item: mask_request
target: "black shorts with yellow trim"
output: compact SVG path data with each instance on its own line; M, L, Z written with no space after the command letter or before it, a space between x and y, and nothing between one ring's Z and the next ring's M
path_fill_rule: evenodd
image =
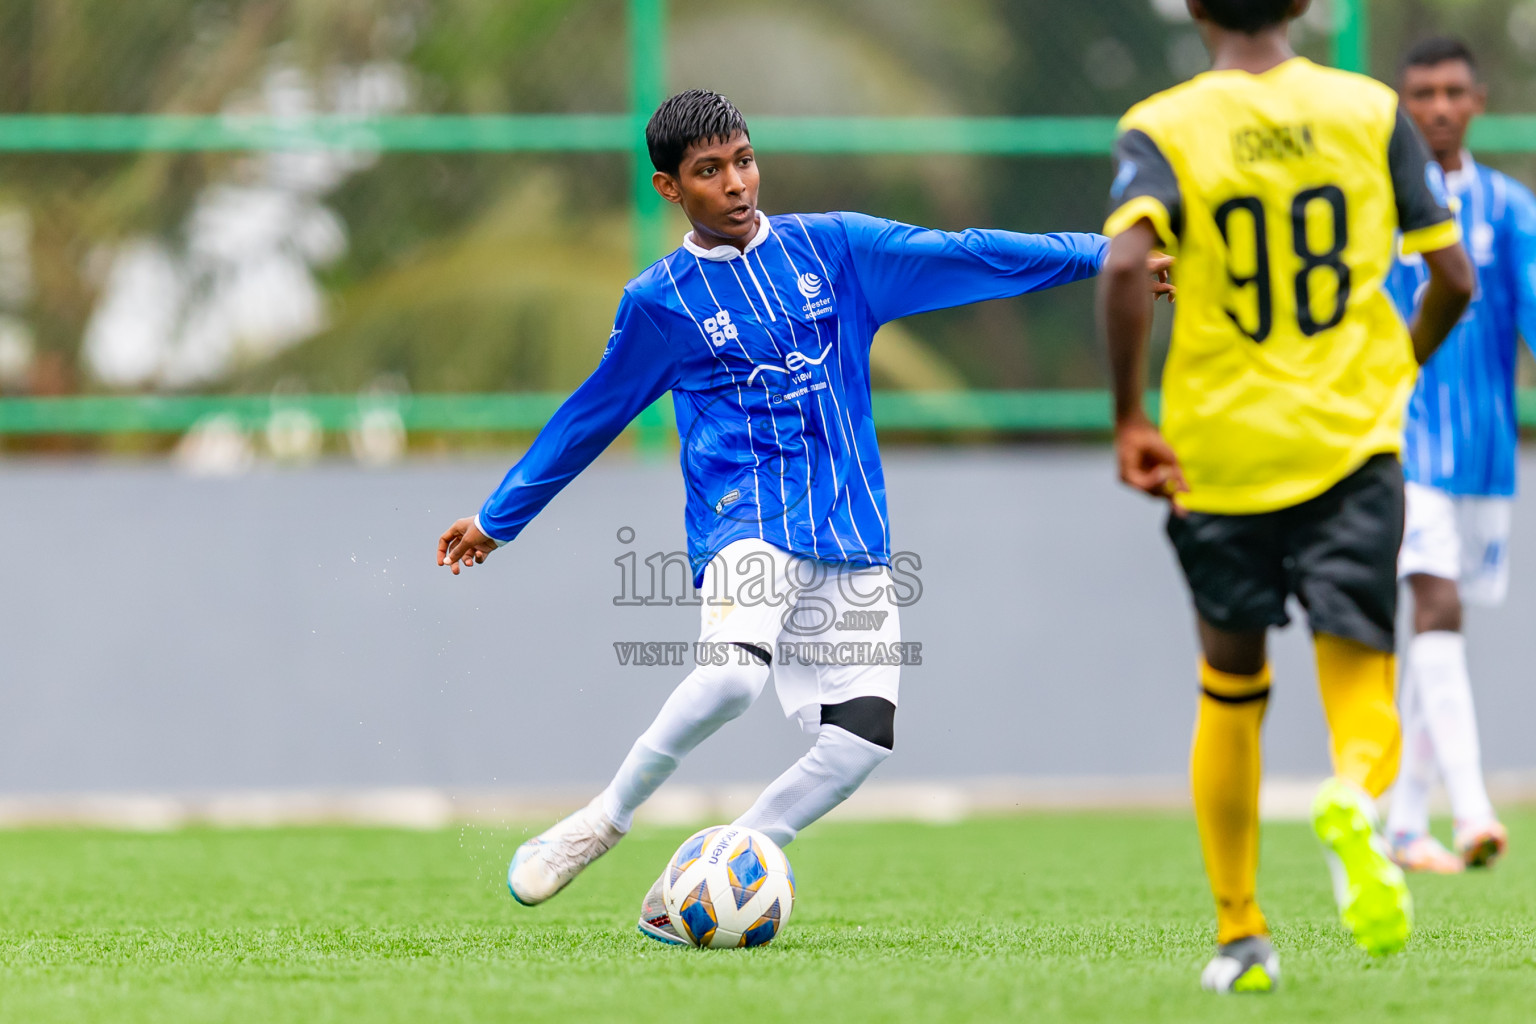
M1381 651L1394 651L1398 588L1397 561L1404 531L1404 480L1398 457L1385 453L1371 457L1362 467L1318 497L1289 508L1249 515L1195 513L1169 517L1167 528L1200 616L1210 625L1228 632L1245 632L1289 624L1286 602L1294 594L1306 611L1312 632L1342 637Z

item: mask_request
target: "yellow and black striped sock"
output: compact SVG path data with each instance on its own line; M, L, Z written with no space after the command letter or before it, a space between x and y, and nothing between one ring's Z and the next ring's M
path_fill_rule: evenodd
M1397 777L1401 754L1401 730L1395 702L1396 656L1335 636L1320 634L1314 637L1316 662L1323 705L1330 730L1335 775L1360 787L1374 797L1380 797Z
M1258 805L1261 770L1261 730L1271 682L1269 666L1254 675L1235 675L1215 670L1201 660L1200 673L1202 691L1191 756L1191 778L1194 806L1208 878L1217 904L1218 943L1228 943L1247 936L1267 934L1267 923L1255 900L1259 831Z

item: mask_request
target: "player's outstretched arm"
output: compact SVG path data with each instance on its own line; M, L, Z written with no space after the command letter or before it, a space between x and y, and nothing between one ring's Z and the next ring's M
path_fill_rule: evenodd
M1145 350L1152 319L1152 301L1145 288L1147 260L1159 239L1150 221L1143 219L1112 239L1099 281L1098 296L1099 323L1109 351L1113 386L1116 450L1121 481L1152 496L1172 501L1175 495L1188 489L1174 452L1146 414L1143 402L1145 387Z
M457 520L438 538L437 565L449 565L456 576L464 567L482 563L498 546L512 540L563 487L591 463L639 413L678 383L677 363L663 333L641 303L626 290L604 355L588 379L566 400L540 432L526 454L509 471L475 516Z
M1471 263L1462 245L1458 243L1451 246L1422 254L1429 271L1429 281L1418 311L1410 328L1416 357L1420 365L1425 364L1461 318L1472 296L1475 280Z
M840 215L852 262L869 307L878 322L884 323L918 313L1039 291L1095 276L1101 268L1109 239L1090 233L1024 234L1002 230L978 229L950 233L854 213ZM1172 298L1174 289L1167 278L1173 259L1158 252L1143 262L1142 290Z

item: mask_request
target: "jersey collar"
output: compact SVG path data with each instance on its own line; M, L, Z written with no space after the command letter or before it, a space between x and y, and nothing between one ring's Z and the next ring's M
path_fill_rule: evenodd
M1476 166L1471 153L1463 148L1460 153L1461 166L1459 170L1451 172L1445 175L1447 188L1453 195L1459 195L1468 191L1471 187L1476 175Z
M726 244L710 249L705 249L693 242L689 231L683 238L683 247L691 254L699 258L720 262L729 261L740 257L745 253L731 245ZM759 211L757 215L759 224L757 232L747 245L745 252L750 252L767 240L772 230L768 217Z

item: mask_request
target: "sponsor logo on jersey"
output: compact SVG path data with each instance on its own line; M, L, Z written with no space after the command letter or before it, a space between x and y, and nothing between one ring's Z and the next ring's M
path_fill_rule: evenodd
M735 503L741 499L741 493L739 489L732 489L721 497L717 502L715 507L716 513L722 513L726 507Z
M814 320L833 311L831 296L821 297L826 284L822 278L812 272L797 275L797 289L806 301L801 310Z
M818 356L809 356L797 351L791 353L785 358L783 366L771 364L758 364L749 376L747 384L751 385L759 375L766 372L787 375L797 382L808 380L811 376L806 366L821 366L830 352L833 344L829 343Z
M728 340L736 340L739 336L739 332L728 311L721 310L703 322L703 327L713 345L717 347L723 346Z

